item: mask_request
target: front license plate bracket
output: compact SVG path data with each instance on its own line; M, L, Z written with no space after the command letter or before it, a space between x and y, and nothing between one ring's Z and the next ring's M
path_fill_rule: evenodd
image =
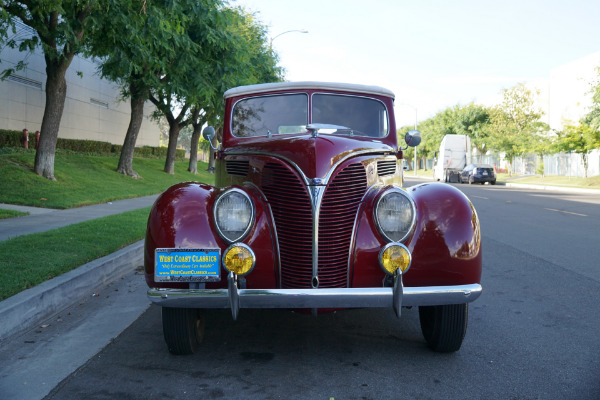
M217 282L221 280L220 273L221 252L220 249L193 249L171 248L159 248L155 250L155 282Z

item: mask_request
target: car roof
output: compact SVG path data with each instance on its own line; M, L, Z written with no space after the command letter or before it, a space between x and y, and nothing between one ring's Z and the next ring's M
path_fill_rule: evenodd
M491 165L487 164L474 164L473 163L474 167L479 168L494 168Z
M390 90L377 86L372 86L346 83L328 82L306 81L300 81L296 82L283 82L259 84L236 87L228 90L224 94L224 98L228 98L243 95L279 91L303 89L329 90L338 91L358 92L359 93L376 95L395 98L394 93Z

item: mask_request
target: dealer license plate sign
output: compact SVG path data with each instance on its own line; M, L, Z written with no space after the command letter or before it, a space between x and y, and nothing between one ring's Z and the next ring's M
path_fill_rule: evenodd
M158 282L211 282L220 281L220 264L221 258L220 249L172 249L162 248L155 250L155 280Z

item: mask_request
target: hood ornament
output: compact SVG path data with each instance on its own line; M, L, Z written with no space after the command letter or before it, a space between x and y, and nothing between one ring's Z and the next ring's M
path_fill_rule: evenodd
M310 133L313 138L316 138L318 135L318 131L319 127L312 124L310 124L306 126L306 130Z

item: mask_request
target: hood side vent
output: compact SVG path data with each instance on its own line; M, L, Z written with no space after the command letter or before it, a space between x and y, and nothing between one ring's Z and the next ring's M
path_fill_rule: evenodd
M397 164L395 160L381 160L377 162L377 166L378 174L381 178L381 176L394 175L396 172L396 166Z
M226 163L226 170L229 175L243 176L247 176L249 172L249 161L239 160L228 160Z

